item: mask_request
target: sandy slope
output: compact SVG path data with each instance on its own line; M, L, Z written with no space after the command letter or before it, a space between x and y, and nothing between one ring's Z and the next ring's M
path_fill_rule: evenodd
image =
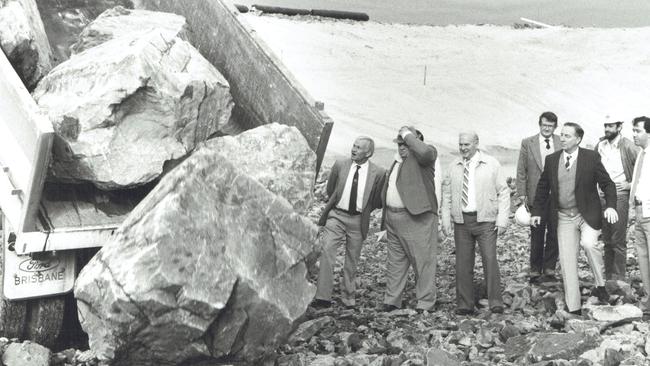
M382 147L393 148L391 141L399 127L406 123L415 125L423 131L428 140L440 146L443 151L455 150L458 131L464 129L478 130L482 144L498 145L517 149L522 138L536 132L537 117L542 111L551 110L558 114L561 121L578 121L586 128L585 143L593 143L602 132L602 122L607 115L628 121L635 116L650 113L650 28L609 29L575 28L518 30L501 26L452 26L440 27L322 20L318 18L286 18L248 14L243 16L312 95L325 103L325 110L336 122L328 153L347 153L354 136L361 133L372 135ZM628 135L631 129L628 123L625 128ZM425 64L427 72L424 86Z

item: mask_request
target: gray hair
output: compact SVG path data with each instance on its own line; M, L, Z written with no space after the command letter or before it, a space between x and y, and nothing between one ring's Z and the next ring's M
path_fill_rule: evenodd
M459 137L464 135L468 135L468 136L472 137L475 143L479 143L479 139L478 134L474 131L467 131L459 133Z
M370 156L374 155L375 144L373 139L369 137L365 136L360 136L356 139L359 140L367 141L369 146Z

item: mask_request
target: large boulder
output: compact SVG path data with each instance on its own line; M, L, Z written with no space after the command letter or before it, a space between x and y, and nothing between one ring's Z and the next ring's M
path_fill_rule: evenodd
M188 43L177 37L166 37L166 31L156 29L144 34L137 34L132 37L123 36L86 50L54 68L39 84L33 95L38 104L46 111L57 133L53 149L53 161L50 172L54 178L63 181L89 181L99 188L107 190L142 185L155 179L162 173L165 162L186 157L203 141L214 133L227 133L233 104L228 83L219 72Z
M33 90L41 78L52 69L52 53L35 0L0 0L0 47L27 88Z
M186 36L188 31L186 22L184 17L175 14L142 10L134 10L120 6L107 10L85 27L79 36L79 40L71 48L72 53L75 54L113 39L125 36L131 37L137 34L143 34L153 30L160 30L168 37L178 37L184 40L188 40Z
M287 339L294 322L304 313L315 292L315 287L306 280L306 262L318 249L314 245L317 229L312 222L298 214L284 198L272 193L218 151L204 146L162 178L160 182L126 219L111 242L107 243L80 273L75 289L83 329L88 333L90 346L100 359L113 359L113 365L145 365L176 364L208 357L231 362L240 361L256 364Z
M304 213L309 207L312 201L315 176L316 156L311 150L305 139L297 128L276 123L272 123L249 130L235 136L226 136L208 140L205 144L211 149L219 152L225 156L240 169L261 183L272 192L281 196L288 200L299 212Z

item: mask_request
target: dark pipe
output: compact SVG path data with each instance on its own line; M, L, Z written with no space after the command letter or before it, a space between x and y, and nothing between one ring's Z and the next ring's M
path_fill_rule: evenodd
M349 19L359 21L368 21L369 17L367 13L344 11L332 10L316 9L311 10L311 15L324 17L328 17L338 19Z
M234 5L240 13L248 13L249 10L247 6L239 4L234 4Z
M281 14L292 16L299 15L310 15L311 11L307 9L301 9L289 8L269 6L259 5L251 5L256 9L264 13Z

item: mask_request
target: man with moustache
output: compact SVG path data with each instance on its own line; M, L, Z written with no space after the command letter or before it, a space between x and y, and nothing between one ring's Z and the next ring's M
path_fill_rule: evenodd
M649 154L650 150L650 117L642 116L633 119L633 135L634 143L641 149L636 160L630 192L630 200L634 207L636 219L635 230L635 243L640 271L646 295L650 294L650 259L649 255L650 249L650 158ZM650 310L650 299L646 298L641 305L641 309L647 314Z
M517 169L517 176L516 183L520 201L524 204L532 205L535 200L535 193L539 179L543 170L546 156L560 149L560 137L554 134L558 121L557 116L552 112L544 112L539 116L538 123L540 132L522 140ZM555 270L558 257L557 236L556 230L547 219L547 213L548 207L543 207L542 212L542 222L536 227L530 226L531 234L529 283L539 283L542 279L555 280Z
M591 293L602 302L607 302L609 298L606 290L603 269L603 251L598 242L603 215L608 223L613 224L619 219L616 210L616 187L601 162L600 156L594 151L578 147L585 133L579 124L567 121L562 128L560 135L562 150L547 156L543 172L538 183L532 210L531 225L536 226L540 224L544 206L549 205L548 216L557 227L559 256L562 273L566 304L569 312L578 314L581 310L581 300L578 273L578 254L580 245L584 250L594 276L595 287ZM603 214L598 192L598 186L604 192L606 208Z
M638 150L633 142L621 135L622 121L612 121L606 120L604 124L604 131L605 135L596 146L595 150L600 154L603 165L616 186L617 198L616 210L618 215L618 222L611 224L603 219L602 238L605 245L604 252L605 278L609 280L619 280L624 281L626 276L626 237L631 183Z
M361 136L356 139L352 147L350 159L337 160L332 167L326 188L329 198L328 202L321 216L318 224L321 228L322 249L316 295L312 305L318 308L328 307L332 304L331 300L333 289L333 265L336 259L336 251L339 244L345 244L345 260L343 268L343 278L341 284L341 302L347 307L352 309L355 305L355 288L356 272L363 241L366 237L369 229L370 213L375 209L381 207L380 195L385 176L385 170L369 161L374 152L374 142L370 137Z
M434 181L437 152L434 147L423 142L414 127L405 127L400 128L397 138L393 141L398 144L398 153L388 173L381 195L383 206L382 228L386 229L387 240L386 289L383 310L390 311L401 308L403 292L406 286L409 266L413 266L416 283L416 308L419 312L433 310L436 300L436 269L438 210Z
M510 200L510 191L504 180L499 176L500 164L495 158L478 149L479 139L475 131L459 134L459 149L461 156L450 164L442 184L442 206L441 215L444 235L450 236L453 226L456 254L456 282L457 302L456 315L469 315L473 313L475 304L473 282L476 243L478 243L482 259L490 309L492 313L502 313L504 310L496 248L497 236L505 233L508 219Z

